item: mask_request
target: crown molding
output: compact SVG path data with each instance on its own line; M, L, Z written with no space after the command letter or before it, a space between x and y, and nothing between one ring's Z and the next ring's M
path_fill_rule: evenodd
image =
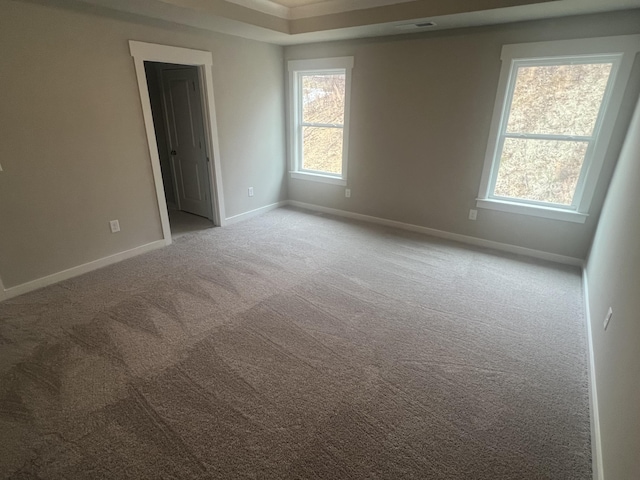
M316 3L289 8L270 0L225 0L232 3L267 14L290 20L315 17L341 13L349 11L361 10L416 1L414 0L329 0Z
M361 10L397 4L412 2L416 0L330 0L322 2L291 8L289 14L291 19L300 19L334 14L357 10Z
M291 19L291 9L287 7L268 0L226 0L227 2L232 3L254 10L281 18L286 19Z

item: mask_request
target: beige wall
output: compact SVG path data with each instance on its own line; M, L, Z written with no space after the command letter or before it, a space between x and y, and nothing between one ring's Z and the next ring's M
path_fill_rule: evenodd
M21 2L0 0L0 102L2 114L0 118L0 162L4 170L0 175L0 275L6 288L161 239L162 234L133 60L127 43L130 39L211 51L214 59L213 76L227 218L286 198L283 103L282 47L216 34L118 16L106 17ZM122 231L111 235L107 221L119 218ZM255 197L247 197L247 186L255 187Z
M589 290L588 302L590 311L603 456L604 480L632 480L640 478L640 368L640 214L638 210L640 203L640 102L635 114L608 193L586 268ZM603 330L603 321L610 306L614 312L607 330Z
M632 109L631 92L627 95L588 222L581 225L480 209L477 222L467 220L468 212L475 204L499 72L499 55L502 44L544 40L640 32L640 11L392 37L289 47L284 50L286 59L354 55L349 187L353 196L347 200L341 187L291 179L287 188L284 141L283 48L271 45L117 14L103 16L28 3L0 0L0 102L2 106L0 159L5 171L0 173L0 275L6 288L161 239L161 230L133 63L128 48L129 39L207 50L214 54L213 74L227 218L288 198L579 258L585 257ZM107 221L119 218L123 232L110 234ZM631 84L638 84L640 70L636 64ZM255 197L247 197L248 186L255 188Z
M479 209L477 222L468 221L469 208L474 208L481 175L499 74L501 46L505 44L583 37L640 33L640 10L628 12L412 35L285 47L285 60L350 55L355 57L352 87L348 185L352 191L351 199L344 198L344 188L301 180L289 179L289 199L399 221L578 258L585 258L594 230L606 189L634 105L627 94L587 224L570 223ZM637 67L630 83L638 84L640 71Z

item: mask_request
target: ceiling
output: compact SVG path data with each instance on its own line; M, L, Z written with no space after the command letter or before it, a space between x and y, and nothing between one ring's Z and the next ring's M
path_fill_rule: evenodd
M89 4L102 10L108 9L239 36L281 45L388 35L513 22L636 8L640 8L640 0L48 0L47 3L63 3L67 6ZM436 25L424 26L428 21Z
M270 0L274 3L290 8L313 4L321 3L326 2L331 0ZM347 2L339 0L339 3L347 3Z
M417 2L420 0L225 0L228 2L240 5L269 14L292 20L303 18L317 17L322 15L337 14L350 11L359 10L363 10L403 3ZM433 0L429 3L436 3Z

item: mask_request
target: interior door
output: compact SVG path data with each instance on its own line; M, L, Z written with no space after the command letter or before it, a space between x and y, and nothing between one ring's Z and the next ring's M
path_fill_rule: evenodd
M176 181L178 206L180 210L212 219L212 207L210 199L210 187L207 155L205 146L201 99L197 67L184 67L186 68L164 69L162 73L163 94L169 147Z

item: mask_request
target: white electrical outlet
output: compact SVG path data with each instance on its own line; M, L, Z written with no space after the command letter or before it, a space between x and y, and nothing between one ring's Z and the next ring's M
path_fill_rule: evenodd
M604 323L604 330L606 330L612 317L612 308L610 307L605 318Z
M475 221L477 218L477 210L475 209L470 209L469 214L469 220L471 220Z
M119 222L118 220L113 220L109 222L110 226L111 233L116 233L120 231L120 227Z
M253 187L249 187L248 190L248 195L249 197L253 197L254 195L254 191Z
M345 191L345 196L346 198L350 198L351 196L351 190L348 188L346 188Z

